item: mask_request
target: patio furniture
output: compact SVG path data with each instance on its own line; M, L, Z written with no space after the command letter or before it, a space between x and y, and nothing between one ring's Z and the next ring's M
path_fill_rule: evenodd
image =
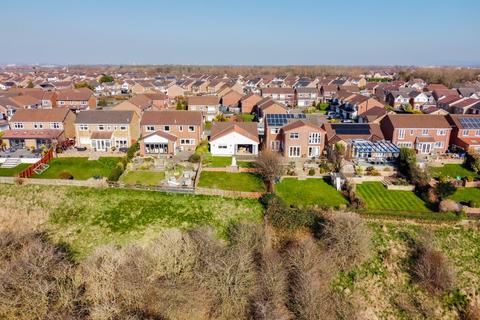
M88 149L85 147L76 147L76 150L79 151L85 151Z

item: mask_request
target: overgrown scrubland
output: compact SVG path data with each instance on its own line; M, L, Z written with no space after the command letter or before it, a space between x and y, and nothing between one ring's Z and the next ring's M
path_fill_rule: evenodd
M225 224L221 233L212 225L193 224L179 228L169 225L149 231L149 242L142 237L125 237L121 243L105 239L100 243L93 239L94 246L82 256L72 254L68 236L77 237L66 222L52 229L53 215L78 202L69 188L47 189L11 185L8 190L2 188L0 218L0 318L13 319L425 319L478 319L479 311L477 297L480 281L479 261L480 257L480 235L476 225L456 226L445 224L422 224L376 220L368 221L353 213L286 207L276 196L266 200L265 219L243 219L239 216ZM64 228L61 238L55 234ZM235 203L242 210L249 208ZM78 221L84 212L71 221Z

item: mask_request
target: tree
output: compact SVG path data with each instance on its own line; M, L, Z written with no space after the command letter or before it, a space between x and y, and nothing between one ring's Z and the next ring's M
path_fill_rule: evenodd
M443 182L441 181L437 183L435 187L435 192L439 199L442 200L446 199L447 198L451 195L455 193L456 189L456 187L450 182Z
M479 173L480 171L480 153L468 152L466 156L466 161L465 163L467 167L468 168L477 173Z
M113 76L108 75L104 75L100 78L99 82L102 83L109 82L113 82L114 80Z
M263 150L256 160L255 165L259 172L262 177L267 184L269 192L274 192L274 181L276 177L280 176L283 170L280 158L278 154L273 152L269 150Z
M332 155L332 160L334 164L334 170L335 172L339 172L342 167L346 152L345 147L343 144L337 142L334 146L333 152Z
M401 148L400 151L398 162L399 169L402 174L406 176L410 181L412 177L412 171L416 166L416 161L417 161L415 152L413 149L409 148Z
M107 106L108 103L107 102L105 99L100 99L98 103L99 108L100 107L104 107Z

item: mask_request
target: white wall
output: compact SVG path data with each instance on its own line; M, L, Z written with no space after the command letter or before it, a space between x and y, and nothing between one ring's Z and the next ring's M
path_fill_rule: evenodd
M229 134L221 137L210 142L210 150L213 155L221 156L222 155L226 156L235 154L236 146L239 144L250 144L254 145L253 150L253 154L258 154L258 143L236 132L233 132ZM225 149L220 149L219 146L223 146L225 145L228 147Z

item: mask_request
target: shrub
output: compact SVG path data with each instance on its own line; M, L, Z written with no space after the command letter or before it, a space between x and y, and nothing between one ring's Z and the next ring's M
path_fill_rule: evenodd
M196 153L192 154L189 158L189 162L193 163L197 163L200 162L201 156L199 154Z
M361 263L371 256L371 233L363 221L357 214L344 212L337 212L329 216L322 233L325 244L329 254L335 264L342 270L348 270L353 266Z
M432 247L432 240L429 235L425 235L419 239L415 239L414 248L412 259L412 273L414 277L425 289L431 293L443 293L453 288L454 282L454 273L449 261L442 252Z
M468 202L468 206L472 208L477 208L479 207L479 203L478 200L471 200Z
M122 174L123 174L124 170L121 165L117 165L111 172L108 178L109 181L118 181Z
M126 161L129 162L132 160L135 155L138 150L139 152L140 146L138 142L136 142L128 149L126 157Z
M450 199L445 199L447 200L442 200L439 205L439 211L442 212L454 212L459 213L461 210L461 205L456 202L455 201Z
M367 174L371 176L379 176L380 174L381 173L372 166L368 167L366 169Z
M416 167L416 155L414 150L410 148L401 148L398 160L399 171L409 179L409 180L412 179L412 172L411 172L414 167Z
M480 153L468 152L466 156L465 163L466 167L477 173L480 173Z
M435 192L440 200L443 200L447 198L455 193L456 189L452 182L445 182L439 181L435 186Z
M268 200L267 206L266 215L272 225L277 228L282 229L295 229L309 227L313 226L315 219L315 213L308 209L293 207L291 208L286 206L282 200L276 196L274 196Z
M315 174L315 169L311 168L310 168L308 172L309 177L310 176L314 176Z
M66 171L63 171L59 173L59 177L60 179L69 180L73 180L74 178L72 174L70 172Z

